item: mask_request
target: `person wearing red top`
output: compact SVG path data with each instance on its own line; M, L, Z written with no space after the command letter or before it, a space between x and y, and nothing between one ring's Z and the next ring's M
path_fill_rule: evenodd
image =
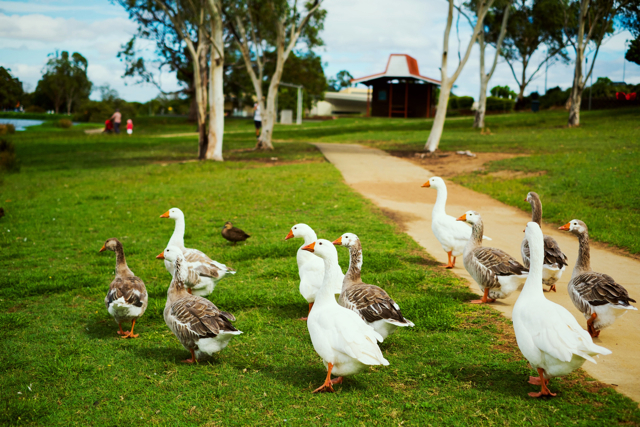
M128 119L127 122L126 128L127 132L128 135L132 135L133 131L133 126L132 119Z

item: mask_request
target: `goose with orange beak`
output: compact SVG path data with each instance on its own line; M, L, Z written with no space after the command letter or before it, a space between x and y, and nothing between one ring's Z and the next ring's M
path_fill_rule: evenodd
M230 323L236 320L232 314L220 310L208 299L188 293L185 284L188 273L182 266L185 260L182 250L176 246L168 246L157 258L173 263L174 273L172 281L167 292L167 298L163 315L166 324L187 351L191 352L191 357L182 362L191 364L208 358L213 354L224 349L232 338L242 333Z
M492 302L499 298L505 298L523 285L528 275L528 270L515 259L500 249L482 246L483 224L480 214L475 211L468 211L456 220L466 222L472 225L472 234L464 250L463 259L465 268L478 284L483 294L481 300L472 300L471 303L478 304Z
M361 279L361 270L363 259L361 242L357 235L350 233L345 233L333 242L334 245L348 247L350 255L349 267L343 282L342 290L338 302L342 306L355 312L369 325L385 339L399 327L413 327L414 323L404 317L398 304L381 288L377 286L363 283Z
M537 370L538 376L529 378L529 383L541 386L540 392L529 392L530 397L555 396L548 388L550 378L567 375L582 366L586 360L595 363L594 356L611 354L610 350L594 344L589 334L582 328L567 309L546 299L543 292L544 241L542 231L536 222L529 222L525 230L525 236L530 245L531 268L524 287L513 308L512 317L517 343L523 355L529 362L531 367Z
M626 289L615 281L611 276L593 271L590 265L590 253L588 228L583 221L575 219L558 229L568 231L577 236L579 243L579 254L568 287L568 293L574 305L586 317L588 331L592 337L598 337L601 329L609 326L629 310L637 310L630 302L637 302L630 297Z
M307 325L314 349L322 359L327 371L327 376L323 385L314 390L314 393L321 392L334 392L333 385L342 382L342 377L356 374L371 365L389 365L388 361L384 358L377 344L383 340L381 335L363 321L358 314L337 304L333 290L335 286L333 270L339 268L337 250L329 240L320 239L302 248L304 250L314 254L323 260L325 271L322 285L316 295L316 299L308 318ZM330 375L338 375L337 379L332 379Z
M218 281L222 279L228 274L236 274L235 270L223 264L213 260L199 250L185 247L184 243L185 223L184 213L179 208L173 208L160 216L160 218L169 218L175 220L175 226L173 234L167 246L175 246L181 249L188 264L187 268L196 269L203 274L190 274L187 279L186 286L192 291L194 295L202 296L206 296L212 293ZM164 263L167 270L173 277L173 264L165 260ZM191 279L195 279L192 283Z
M293 226L285 238L287 240L294 238L302 238L305 242L298 250L296 256L298 266L300 281L299 289L300 293L309 305L309 312L311 311L318 291L322 285L325 271L323 260L302 248L317 240L317 235L311 227L304 223L300 223ZM344 275L339 267L331 272L335 276L331 281L334 285L334 294L340 294L342 287L342 282ZM299 320L307 320L309 317L304 317Z
M109 313L114 319L119 327L118 334L125 338L136 338L140 335L134 333L135 322L143 315L147 307L148 301L148 295L145 285L142 280L133 273L127 265L122 244L117 238L112 238L107 240L100 250L101 253L107 249L116 253L116 272L114 280L110 284L109 290L105 298L105 304ZM124 331L122 328L122 323L132 322L131 331Z
M447 197L447 188L443 179L439 177L432 177L421 186L423 187L436 189L437 193L436 201L433 207L431 224L433 233L448 256L448 263L445 268L450 269L455 267L456 258L462 255L465 247L471 236L471 228L463 223L456 221L456 218L447 214L445 209ZM482 239L492 240L484 235Z

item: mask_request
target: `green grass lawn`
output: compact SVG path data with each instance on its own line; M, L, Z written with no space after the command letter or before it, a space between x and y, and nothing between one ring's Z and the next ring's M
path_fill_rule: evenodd
M526 383L532 372L515 347L510 323L490 308L465 304L474 295L450 273L442 269L378 210L344 184L338 171L306 144L281 144L271 156L289 157L290 162L269 167L257 161L172 163L167 161L193 159L196 149L193 139L144 136L143 127L135 136L86 136L80 131L19 133L14 137L22 167L21 172L2 176L0 199L7 215L0 220L0 397L0 424L7 425L399 425L582 425L640 424L638 404L579 373L551 381L551 389L560 393L554 400L533 400L526 395L537 388ZM299 294L295 253L302 241L283 241L291 226L299 221L309 223L321 237L333 240L346 231L360 235L364 248L363 280L385 287L417 327L399 331L380 346L391 366L373 368L345 381L334 394L311 395L327 374L309 339L305 323L296 319L306 314L307 304ZM200 249L239 272L220 282L210 299L237 317L236 326L244 332L211 361L190 367L179 362L188 356L161 318L170 277L156 256L165 248L175 223L158 216L175 205L186 213L186 245ZM110 236L122 240L130 268L146 282L150 301L147 311L136 326L137 340L122 340L102 302L114 272L115 254L97 251ZM229 219L253 236L244 244L233 246L221 238L219 229ZM243 132L226 137L228 154L252 146L252 136ZM341 265L346 268L347 251L340 247Z

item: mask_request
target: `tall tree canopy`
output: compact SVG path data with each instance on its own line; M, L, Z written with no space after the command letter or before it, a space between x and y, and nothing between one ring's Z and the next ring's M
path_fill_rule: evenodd
M271 140L277 112L275 111L276 97L285 65L293 50L299 43L304 44L307 49L322 45L320 35L327 12L320 8L321 0L316 0L307 3L302 7L297 1L283 0L266 0L262 1L236 0L225 8L225 17L234 37L237 46L241 53L262 112L262 132L255 148L272 150L273 146ZM272 74L265 67L272 55L275 60ZM266 103L263 97L265 83L268 84Z
M22 84L18 78L14 77L10 74L10 69L6 69L0 65L0 109L10 109L17 108L20 104L24 92Z
M514 2L507 27L502 54L506 60L519 87L518 96L518 101L523 101L525 89L545 64L560 59L564 61L568 60L564 49L565 45L563 37L564 17L562 2L557 0L520 0ZM545 49L541 61L537 64L531 64L534 54L540 50L544 45ZM530 66L535 67L532 72Z
M49 99L53 106L56 113L59 113L61 106L66 105L67 114L71 114L73 105L87 99L91 93L92 85L87 76L88 61L79 53L75 52L71 55L66 51L61 51L51 55L43 71L43 75L36 88L36 92Z

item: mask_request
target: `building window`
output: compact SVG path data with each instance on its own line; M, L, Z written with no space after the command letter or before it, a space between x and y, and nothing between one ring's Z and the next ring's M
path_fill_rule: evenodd
M386 101L387 99L387 94L386 90L380 90L378 93L378 101Z

